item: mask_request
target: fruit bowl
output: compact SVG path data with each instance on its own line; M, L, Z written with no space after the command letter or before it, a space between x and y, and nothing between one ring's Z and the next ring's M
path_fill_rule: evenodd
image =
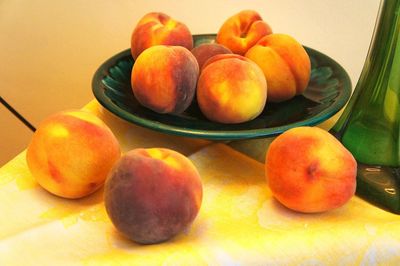
M306 47L305 48L311 60L311 76L309 84L303 94L281 103L267 103L262 113L254 120L238 124L223 124L210 121L202 114L195 100L186 111L179 115L159 114L140 105L133 95L130 82L131 72L134 62L129 48L113 56L102 64L95 73L92 82L93 94L103 107L123 119L140 126L165 133L189 137L218 140L232 140L271 137L275 136L293 127L317 125L331 117L345 105L351 94L351 81L345 70L335 61L329 57L313 49ZM194 46L215 41L215 34L193 35Z

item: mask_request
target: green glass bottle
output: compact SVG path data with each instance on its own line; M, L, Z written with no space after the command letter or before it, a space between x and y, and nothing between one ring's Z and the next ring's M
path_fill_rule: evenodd
M400 214L400 123L400 110L399 106L400 98L400 0L382 0L370 47L365 64L351 98L342 115L331 131L352 153L358 162L357 185L357 195L372 203L389 211Z

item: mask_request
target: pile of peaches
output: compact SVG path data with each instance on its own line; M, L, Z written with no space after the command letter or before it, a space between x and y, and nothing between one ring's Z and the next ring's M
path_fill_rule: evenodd
M255 10L244 10L227 19L221 26L213 43L205 43L193 48L193 37L187 26L165 14L157 12L149 13L140 19L131 35L131 53L135 62L132 70L131 79L132 91L140 104L158 113L179 114L187 109L195 97L201 111L208 120L226 124L246 122L255 118L263 111L267 102L280 102L288 100L303 92L307 86L310 78L311 66L309 56L301 44L292 37L286 34L273 34L271 28Z
M226 20L217 36L217 43L201 45L193 49L192 37L186 26L160 13L152 13L142 18L132 35L132 55L136 60L132 72L132 86L136 97L145 106L161 113L182 113L191 102L196 92L200 108L209 119L224 123L237 123L251 119L261 112L267 99L271 101L282 101L302 92L307 84L310 71L309 59L302 46L289 36L272 34L269 26L254 11L244 11ZM138 148L122 154L118 140L108 126L96 116L82 110L70 110L54 114L42 121L32 138L27 150L26 159L30 172L40 186L55 195L70 199L76 199L89 195L104 186L104 200L107 213L118 231L136 243L149 244L163 242L180 233L194 221L201 207L203 195L203 187L200 174L193 163L185 156L173 150L162 148ZM316 127L299 127L288 130L273 140L267 151L265 167L266 178L273 196L286 207L299 212L312 213L325 212L342 206L355 194L357 164L351 153L335 138L326 131Z

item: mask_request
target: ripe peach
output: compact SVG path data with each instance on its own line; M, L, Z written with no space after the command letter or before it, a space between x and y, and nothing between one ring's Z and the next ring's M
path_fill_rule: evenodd
M133 92L137 100L144 106L158 113L165 113L178 114L183 112L191 103L195 94L197 80L199 73L199 67L196 59L190 51L183 47L179 46L174 46L156 45L145 50L137 59L133 67L131 78L131 83Z
M118 142L112 132L104 122L91 113L79 110L70 110L57 113L46 118L39 126L33 136L27 150L26 160L31 173L38 183L44 188L55 195L67 198L79 198L92 193L102 186L108 173L115 162L120 156L120 147Z
M325 130L315 127L300 127L293 128L285 132L272 141L267 152L266 159L266 174L270 188L274 197L285 206L296 211L308 213L322 212L334 209L343 205L354 195L356 187L356 180L357 164L351 153L334 137Z
M131 36L131 53L133 58L136 59L142 51L150 47L156 45L167 45L182 46L190 50L193 48L193 39L190 31L184 23L180 22L161 12L151 12L142 17L137 24Z
M254 45L263 37L267 35L272 33L272 29L261 17L256 11L250 10L244 10L228 18L222 25L219 30L217 34L216 41L221 44L229 48L233 52L237 54L244 55L247 51L250 48Z
M210 58L215 55L220 54L231 54L232 52L226 47L220 44L216 43L203 43L196 47L191 50L192 53L196 58L199 65L200 70L201 70L204 63Z
M251 120L258 116L263 110L266 102L267 92L267 86L265 78L260 68L252 61L242 56L235 54L222 54L211 57L204 65L198 81L197 90L197 101L202 112L210 120L222 123L239 123Z
M162 148L142 149L138 148L130 151L123 155L113 168L106 181L104 194L106 211L117 230L130 239L138 243L145 244L159 243L168 240L189 226L194 220L200 208L202 200L202 183L198 171L189 159L183 155L172 150Z
M258 64L263 71L268 84L268 101L275 102L281 102L292 98L296 95L303 93L307 86L310 78L311 66L310 59L307 53L301 44L296 41L293 37L285 34L271 34L264 37L254 46L248 50L245 56Z

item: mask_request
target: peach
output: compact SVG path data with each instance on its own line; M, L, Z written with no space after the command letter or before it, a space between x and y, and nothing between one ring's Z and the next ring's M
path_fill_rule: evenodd
M224 45L228 48L234 53L238 54L243 55L254 45L263 37L267 35L272 33L272 29L262 18L256 11L250 10L244 10L230 17L223 23L218 32L216 39L217 43Z
M200 70L201 70L204 63L210 58L215 55L220 54L231 54L232 52L226 47L220 44L216 43L203 43L196 47L191 50L192 53L195 57L196 58L199 65Z
M334 209L343 206L354 195L356 187L356 182L357 164L352 154L334 137L326 131L317 127L296 127L285 132L272 141L266 155L266 176L273 196L285 206L293 210L306 213L322 212Z
M155 112L162 113L179 114L186 110L194 98L199 71L199 67L195 57L188 49L180 46L173 46L157 45L146 49L137 59L132 69L131 80L132 90L139 103Z
M68 198L80 198L92 193L101 187L104 183L106 177L113 165L120 156L120 147L118 142L112 132L104 122L91 113L79 110L70 110L57 113L50 116L41 122L33 136L27 150L26 158L29 169L36 181L46 190L58 196Z
M118 231L128 238L140 244L151 244L166 241L190 226L198 214L202 200L202 183L199 173L191 161L183 155L170 149L160 148L143 149L139 148L130 151L123 155L113 168L108 177L105 186L104 197L107 214Z
M268 84L268 101L275 102L280 102L291 99L296 95L303 93L307 86L310 78L311 68L310 58L301 44L291 36L284 34L271 34L264 37L254 46L248 50L245 56L258 64L263 71Z
M229 124L230 123L239 123L251 120L258 116L263 110L266 102L267 92L267 86L265 78L260 68L252 61L242 56L235 54L222 54L211 57L204 65L198 81L197 90L197 101L200 109L205 116L210 120L217 122Z
M165 45L182 46L190 50L193 48L193 39L189 28L183 23L174 19L166 14L159 12L151 12L142 17L137 24L131 36L131 53L133 58L136 59L142 51L150 47L156 45Z

